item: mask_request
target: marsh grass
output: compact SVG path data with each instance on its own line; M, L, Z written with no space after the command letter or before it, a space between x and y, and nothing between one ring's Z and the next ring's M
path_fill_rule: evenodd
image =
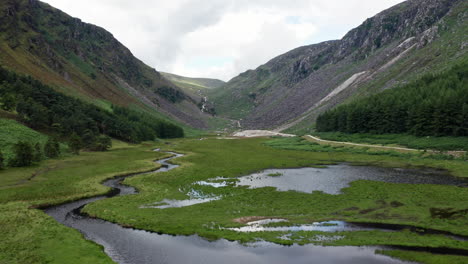
M435 136L428 137L420 137L404 134L384 134L380 135L372 134L349 134L337 132L325 132L323 133L314 133L319 137L326 140L341 141L358 143L387 145L400 146L417 149L426 150L432 149L433 150L447 151L454 150L461 150L468 151L468 137L433 137Z
M283 175L284 174L278 172L276 173L272 173L268 174L268 176L273 177L278 177Z
M120 174L152 169L158 166L151 161L162 157L166 154L151 151L151 145L129 145L125 143L114 141L116 148L108 152L84 152L79 156L75 156L45 161L39 166L24 168L12 168L0 172L0 226L0 232L2 236L0 244L0 263L113 263L100 246L83 239L82 235L76 230L63 226L40 210L31 208L39 206L56 204L64 202L105 193L109 189L100 184L104 179ZM38 175L29 181L23 181L38 171ZM12 185L16 183L20 185Z
M219 188L208 186L193 186L193 182L219 177L233 178L264 170L268 168L286 168L303 167L347 161L351 163L395 167L409 167L428 166L446 169L457 175L466 176L467 164L460 161L440 161L423 158L413 155L373 155L343 151L337 152L319 152L298 150L273 148L268 140L260 139L226 140L207 139L202 141L196 140L180 140L172 141L173 145L162 145L161 148L189 154L173 161L183 166L171 171L131 178L125 182L141 190L138 195L119 197L103 200L88 205L84 209L88 214L127 226L164 233L178 235L198 234L208 239L224 238L244 242L250 242L259 239L284 244L297 243L301 244L312 243L330 245L396 245L468 248L468 242L455 240L441 235L418 235L410 231L394 232L368 231L331 233L315 232L296 232L289 241L280 238L289 232L266 232L240 233L220 228L237 227L244 226L232 220L244 217L283 218L290 221L279 225L292 225L331 220L403 224L442 230L468 236L466 227L468 220L466 216L450 219L439 219L431 216L430 208L452 208L459 210L466 209L467 188L461 188L452 186L399 184L369 181L355 181L339 195L331 195L320 192L304 193L291 191L279 192L271 187L252 189L230 186ZM151 208L141 209L141 205L160 201L164 199L187 199L186 194L178 190L187 190L192 188L209 195L222 196L221 200L180 208L157 209ZM340 240L318 241L313 238L319 236L344 236Z
M176 235L188 235L197 234L210 240L224 238L245 243L259 239L287 245L293 244L356 245L397 245L468 248L468 242L455 240L442 235L418 235L410 231L392 232L370 231L328 233L318 232L292 232L289 240L281 238L291 232L269 232L241 233L220 228L244 226L232 220L244 217L279 218L290 220L285 225L296 225L331 220L404 224L447 231L462 235L468 235L466 214L451 218L434 218L430 208L449 209L462 212L466 209L466 200L468 189L451 186L398 184L369 181L355 181L339 195L331 195L320 192L304 193L291 191L281 192L271 187L252 189L230 186L219 188L192 184L196 182L220 177L233 179L266 169L303 167L332 164L346 161L355 164L395 167L431 167L445 169L460 177L468 177L468 163L457 160L433 160L417 156L379 155L341 151L312 151L305 142L262 139L220 140L209 138L201 141L194 139L173 140L135 146L115 141L113 151L100 153L85 152L81 155L47 161L36 167L6 170L0 173L0 178L10 178L10 182L23 179L35 171L47 168L52 168L24 184L0 187L0 232L3 236L0 245L0 259L8 263L111 263L100 246L84 240L79 232L61 225L39 210L27 208L48 204L54 204L105 193L108 189L100 184L104 179L120 174L137 171L145 171L156 166L152 161L166 154L150 151L155 147L186 154L172 162L183 166L167 172L148 174L125 179L125 183L133 186L140 190L140 194L106 199L87 205L83 210L88 214L129 227ZM188 199L187 193L179 191L193 188L208 195L222 196L222 200L180 208L157 209L139 207L167 199ZM432 255L414 252L406 252L397 256L406 259L415 258L422 262L429 261ZM437 255L438 263L450 263L467 257L441 256Z

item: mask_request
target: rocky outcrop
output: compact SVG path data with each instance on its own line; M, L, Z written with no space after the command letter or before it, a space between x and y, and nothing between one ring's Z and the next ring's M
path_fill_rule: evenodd
M357 59L368 56L372 52L393 42L396 41L416 36L425 31L430 29L443 17L450 11L451 7L462 1L454 0L410 0L402 3L380 13L373 17L366 20L362 25L346 34L342 39L335 57L336 61L353 53Z

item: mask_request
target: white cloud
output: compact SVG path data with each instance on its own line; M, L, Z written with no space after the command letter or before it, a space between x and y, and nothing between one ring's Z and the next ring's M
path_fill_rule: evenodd
M255 68L272 58L299 46L342 37L349 30L380 11L403 0L349 0L345 1L333 0L162 0L155 1L145 0L82 0L78 1L60 0L44 0L50 4L86 22L95 24L107 29L139 58L156 69L189 76L218 78L227 80L248 69Z

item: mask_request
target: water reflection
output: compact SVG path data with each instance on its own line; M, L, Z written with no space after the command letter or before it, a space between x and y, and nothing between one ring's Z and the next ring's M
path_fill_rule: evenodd
M210 198L201 198L195 199L179 200L175 200L165 199L152 205L149 205L141 206L141 208L156 208L160 209L173 208L177 208L189 206L214 201L221 199L221 197L214 197Z
M402 264L406 262L375 254L375 249L384 249L384 247L328 247L309 245L301 246L297 245L289 246L283 246L261 241L245 245L235 242L228 241L223 239L211 242L197 236L177 236L163 235L124 227L98 219L94 219L74 213L77 209L86 204L101 199L98 197L70 203L47 209L46 212L62 223L78 230L84 234L86 238L104 246L105 252L116 262L122 264L178 264L183 263L206 264L236 264L243 263L276 264L290 263L305 264L314 263L371 264Z
M331 232L354 231L365 231L370 230L391 231L390 229L376 228L368 228L349 223L342 221L332 221L316 222L309 224L285 226L267 226L272 223L277 223L288 222L287 220L281 219L265 219L267 220L262 220L250 222L245 226L237 228L228 228L226 229L241 232L260 232L265 231L269 232L276 231L286 232L309 231Z
M74 228L83 233L86 238L103 246L105 251L115 262L123 264L202 263L206 264L217 263L231 264L238 263L277 264L284 263L315 263L328 264L335 263L358 264L401 264L405 262L385 256L375 254L376 249L387 249L383 247L326 247L310 245L301 246L297 245L285 246L260 241L246 246L237 242L233 242L222 239L214 242L210 242L197 236L176 236L164 235L123 227L103 220L91 218L80 214L80 208L89 203L106 198L105 196L100 196L68 203L46 209L45 212L64 225ZM134 188L121 184L124 177L116 179L106 181L105 185L115 188L117 192L113 192L111 196L136 193ZM178 166L169 163L170 158L158 161L165 166L157 171L165 171L173 169ZM286 220L256 221L256 225L269 224ZM177 153L176 157L182 156Z
M394 183L417 184L438 184L443 185L466 186L468 181L454 177L439 171L427 169L423 170L373 167L369 166L352 166L347 164L331 165L326 168L311 168L279 169L267 170L238 178L234 186L248 186L251 188L272 187L276 187L278 191L297 191L310 193L314 191L320 191L331 194L339 194L342 189L348 187L351 182L358 180L368 180ZM194 184L207 185L219 188L229 186L229 181L220 182L215 179L199 182Z

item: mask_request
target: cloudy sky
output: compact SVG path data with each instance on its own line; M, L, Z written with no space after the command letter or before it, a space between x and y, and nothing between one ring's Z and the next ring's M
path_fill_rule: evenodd
M226 81L240 73L257 67L274 57L297 47L328 40L341 38L346 32L362 23L365 19L404 0L228 0L81 0L77 1L63 0L42 0L73 16L106 29L131 50L134 55L146 63L160 71L170 72L185 76L218 78Z

